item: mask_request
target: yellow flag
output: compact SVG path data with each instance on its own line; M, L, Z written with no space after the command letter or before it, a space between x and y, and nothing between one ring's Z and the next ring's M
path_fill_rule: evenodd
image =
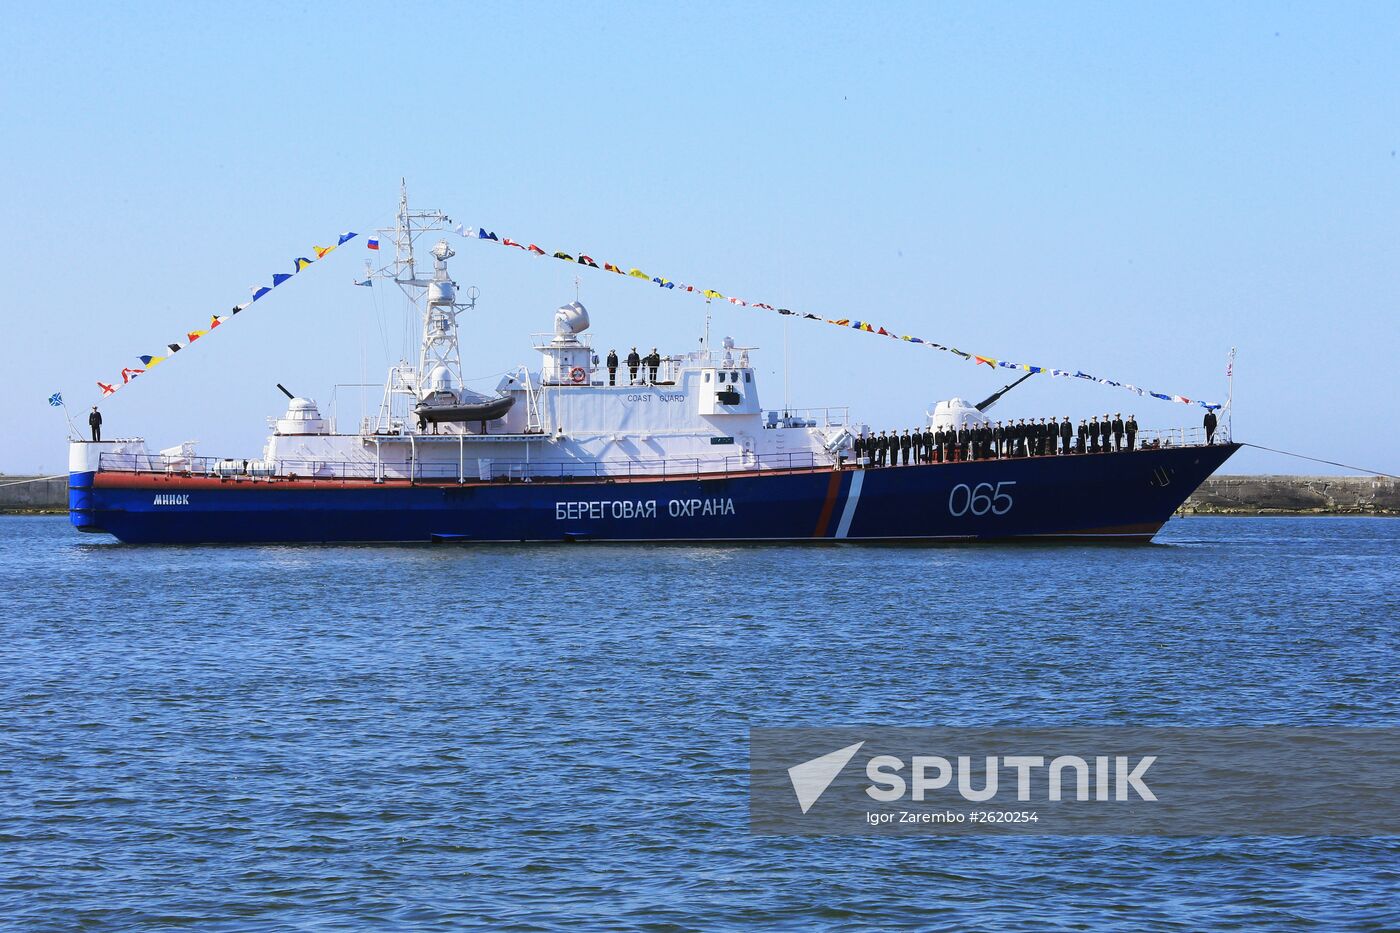
M647 274L636 268L632 268L628 273L629 276L647 280L649 281L651 277Z
M313 249L316 254L317 259L321 259L330 252L337 248L334 246L325 247L321 246L313 246Z
M702 293L705 297L713 299L718 298L725 298L722 294L715 290L711 289L705 289Z

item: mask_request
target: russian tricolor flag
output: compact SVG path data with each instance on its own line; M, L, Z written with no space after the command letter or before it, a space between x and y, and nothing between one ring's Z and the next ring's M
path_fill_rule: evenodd
M377 238L369 238L367 241L367 248L371 250L379 250L379 242Z

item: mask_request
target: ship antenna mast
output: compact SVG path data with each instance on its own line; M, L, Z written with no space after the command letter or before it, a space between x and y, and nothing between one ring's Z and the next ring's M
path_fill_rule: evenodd
M403 355L391 370L382 421L391 422L398 406L389 404L390 396L418 399L433 389L447 389L455 393L461 386L461 368L457 336L457 314L468 306L455 303L455 284L447 273L446 260L455 254L444 238L433 247L434 267L431 278L419 278L416 267L415 242L421 235L448 230L452 219L441 210L414 210L409 207L406 180L401 179L399 204L394 226L377 230L383 240L394 242L394 260L372 273L371 277L394 282L404 294L407 306ZM421 325L421 335L416 364L409 362L414 333Z

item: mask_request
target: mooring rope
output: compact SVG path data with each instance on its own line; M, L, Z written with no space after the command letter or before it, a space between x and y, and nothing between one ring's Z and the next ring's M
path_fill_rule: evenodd
M70 474L65 473L48 476L36 477L28 479L4 483L0 483L0 487L11 486L62 478L66 477Z
M1297 453L1245 442L1240 442L1242 446L1250 447L1310 461L1344 468L1378 476L1400 480L1400 476L1383 472L1314 457Z

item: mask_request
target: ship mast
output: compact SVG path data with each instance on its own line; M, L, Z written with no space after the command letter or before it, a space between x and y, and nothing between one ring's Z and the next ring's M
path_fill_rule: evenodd
M401 179L400 199L394 227L377 230L382 240L394 243L395 256L391 262L373 273L371 277L395 283L405 295L406 317L402 357L390 370L376 430L395 433L407 427L412 406L433 392L459 393L462 384L457 315L475 304L457 304L456 285L449 276L446 263L455 253L443 238L430 251L434 261L431 278L419 278L414 243L423 235L447 230L452 220L441 210L414 210L409 207L406 183ZM420 333L416 363L409 362L414 330Z

